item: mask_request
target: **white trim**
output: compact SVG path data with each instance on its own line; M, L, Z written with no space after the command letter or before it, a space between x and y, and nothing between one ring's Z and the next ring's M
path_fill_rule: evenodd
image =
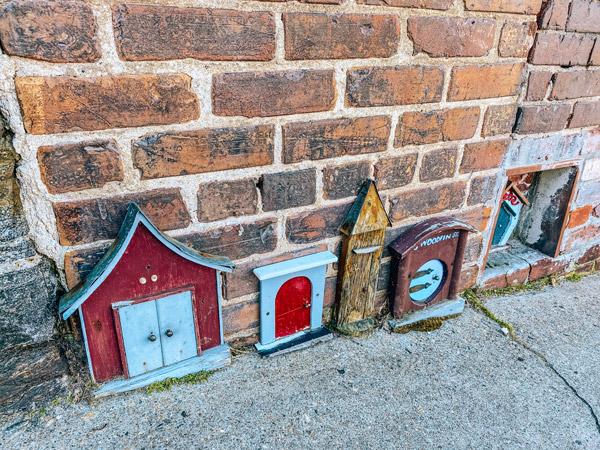
M276 263L254 269L253 272L260 281L291 274L336 262L337 261L337 257L328 251L321 252Z
M85 327L84 319L81 308L80 306L78 309L80 320L83 335L88 364L88 368L90 372L90 376L92 381L95 383L95 379L92 366L89 348L88 343L87 335Z
M220 272L218 270L214 273L216 273L217 293L218 297L218 310L219 314L220 332L220 341L221 345L225 344L224 339L223 331L222 312L222 292L220 276Z

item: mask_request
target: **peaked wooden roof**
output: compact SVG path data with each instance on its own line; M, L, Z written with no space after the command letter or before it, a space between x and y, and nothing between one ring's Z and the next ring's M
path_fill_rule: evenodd
M392 225L386 213L380 198L375 184L372 179L367 179L362 186L357 198L354 203L340 229L343 234L350 235L384 229Z
M143 224L161 243L178 255L192 262L221 271L230 272L236 267L232 261L225 257L217 256L195 251L158 230L135 203L131 203L128 207L126 215L117 237L110 248L83 281L60 299L59 312L66 319L100 286L116 265L124 253L139 224Z

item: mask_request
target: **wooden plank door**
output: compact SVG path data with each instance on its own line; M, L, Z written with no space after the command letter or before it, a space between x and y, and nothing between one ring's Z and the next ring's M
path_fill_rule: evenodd
M160 332L155 301L148 301L119 308L118 311L128 372L130 377L145 373L163 366L163 355L161 347Z
M165 297L156 300L156 306L160 331L160 339L162 346L162 357L165 366L173 364L178 362L198 355L197 343L191 292L187 291Z
M285 282L278 291L275 301L275 338L287 336L310 327L311 287L310 280L306 277L295 277Z

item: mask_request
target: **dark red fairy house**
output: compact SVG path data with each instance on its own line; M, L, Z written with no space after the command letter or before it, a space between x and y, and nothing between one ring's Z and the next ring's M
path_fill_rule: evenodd
M223 340L219 271L231 272L235 266L229 259L196 252L160 232L135 204L130 204L118 236L112 246L87 277L60 300L59 310L64 320L78 310L82 326L91 376L95 382L108 382L96 394L101 395L133 389L170 377L178 377L203 370L213 370L230 363L230 350Z

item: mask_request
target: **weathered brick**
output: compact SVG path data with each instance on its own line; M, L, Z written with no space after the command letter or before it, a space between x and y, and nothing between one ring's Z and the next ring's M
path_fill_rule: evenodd
M592 210L592 205L586 205L571 211L569 215L568 228L574 228L580 226L584 224L589 220Z
M390 117L385 116L376 116L351 119L337 119L286 124L283 128L284 153L283 158L286 164L307 160L317 160L345 156L381 152L386 150L391 127Z
M338 236L340 235L339 228L349 211L352 203L343 203L314 210L301 212L288 217L286 221L286 235L289 241L295 244L304 244Z
M357 0L358 5L359 4L378 6L400 7L413 8L432 9L439 10L448 10L452 5L455 0Z
M190 233L182 236L177 236L178 240L198 251L202 251L211 254L227 256L233 260L240 259L256 254L267 253L275 250L277 243L277 219L273 218L266 218L255 222L224 226L225 227L207 231Z
M600 42L597 38L596 40L596 44L595 44L589 59L588 64L588 65L595 66L599 66L600 64Z
M583 227L578 228L571 231L566 241L567 242L563 241L563 251L566 252L578 247L580 248L584 248L594 241L597 241L597 239L600 234L600 227L596 224L591 224Z
M420 188L404 192L391 197L391 203L390 218L395 221L399 221L411 217L419 217L459 208L464 203L466 183L463 181L441 184L433 187Z
M170 133L149 134L134 142L132 148L132 155L134 164L141 172L142 179L146 179L167 177L260 166L272 164L274 159L274 127L267 125L252 126L237 128L222 128Z
M396 130L396 134L394 142L394 146L401 146L415 144L426 144L438 142L468 139L474 136L479 121L480 107L471 107L469 108L461 108L423 112L406 112L400 118L399 124Z
M323 169L323 184L324 198L334 200L356 195L364 182L369 177L371 164L370 161L359 161L335 166L329 166Z
M347 71L346 104L350 106L366 107L373 106L388 106L410 104L440 102L442 94L444 73L443 67L427 66L411 66L407 67L377 67L353 69Z
M93 78L55 77L19 77L15 79L16 89L23 115L23 120L26 131L32 134L47 134L87 130L100 130L105 129L181 123L196 119L199 115L198 99L190 90L190 77L184 74L152 75L139 75L109 76Z
M508 13L525 14L537 14L539 11L541 6L542 0L465 0L465 9L472 11L483 11Z
M90 6L82 2L76 1L33 1L17 1L5 3L0 12L0 41L2 45L2 49L6 54L59 63L80 62L95 62L101 57L101 51L97 39L97 23Z
M451 147L449 148L437 149L429 152L424 155L421 165L420 174L420 182L429 182L446 178L452 177L456 168L457 156L458 151L456 147Z
M550 96L550 100L557 100L596 96L600 96L600 70L590 71L585 71L566 72L561 72L556 74L552 90Z
M550 258L544 258L531 264L531 268L529 276L529 281L534 281L556 273L560 272L565 269L568 264L567 261L554 260Z
M253 269L267 265L288 260L294 258L328 250L327 244L320 245L294 251L266 258L262 258L242 264L238 264L233 272L225 274L224 293L226 299L230 300L239 297L259 292L259 279L253 274Z
M253 328L258 326L260 322L259 313L259 303L256 299L251 301L226 307L224 307L222 311L223 331L224 334L229 334Z
M261 185L263 208L264 211L274 211L313 204L316 199L316 169L305 169L303 170L263 175Z
M148 60L166 60L190 58L213 61L267 61L273 59L275 52L275 23L274 14L269 12L253 12L218 9L132 4L118 4L113 7L113 21L116 47L121 59L133 61Z
M469 194L467 200L467 204L470 206L481 204L488 203L496 198L496 187L498 179L497 175L491 175L485 176L474 177L471 181Z
M479 272L479 266L475 264L474 265L470 265L462 268L460 278L458 292L462 292L470 288L475 285Z
M204 222L208 222L223 219L229 217L234 217L255 214L258 212L258 194L255 181L252 179L244 179L240 180L217 182L212 182L201 184L198 191L198 219Z
M104 246L77 250L66 253L64 260L64 267L68 290L73 288L84 279L89 274L104 255L110 246L107 245L102 245Z
M525 22L521 23L517 22L506 22L502 29L500 39L498 46L498 52L501 57L518 57L522 58L527 56L530 49L533 43L537 28L537 24L534 22Z
M112 239L116 237L126 213L129 203L135 202L154 224L161 230L169 230L187 227L190 222L190 217L180 192L178 188L167 188L106 198L55 203L53 205L56 217L60 243L64 245L74 245L92 242L105 239Z
M285 40L285 52L287 60L322 59L379 58L387 58L397 54L400 37L400 23L396 15L340 14L307 13L283 13Z
M582 264L595 260L600 259L600 245L596 245L587 249L583 254L577 261L577 264Z
M497 140L490 140L478 143L466 144L464 150L459 172L462 174L497 168L501 167L503 161L507 151L510 139L499 139Z
M571 0L548 0L543 4L538 17L538 24L540 29L545 30L547 29L564 30L567 22Z
M212 105L214 114L220 116L264 117L324 111L332 109L335 103L336 96L334 74L334 70L296 70L298 71L225 73L214 75L212 85Z
M471 66L453 67L452 76L448 96L448 101L458 101L499 97L511 96L516 94L520 83L523 64L497 64L493 65Z
M600 152L600 129L597 128L584 133L585 138L583 147L581 151L581 155L588 155L593 153Z
M561 34L537 33L529 59L529 63L537 65L559 65L564 66L583 65L587 65L589 57L595 42L594 38L590 36L571 33Z
M429 17L415 16L408 18L408 36L413 42L413 55L423 51L431 57L473 57L484 56L491 48L493 44L496 25L496 21L492 19L469 18Z
M508 167L517 167L541 164L550 161L559 161L577 157L580 153L584 144L584 139L582 133L577 133L570 135L553 134L547 137L530 137L518 140L511 141L507 155L507 160L505 165Z
M572 117L569 124L570 128L584 127L596 125L600 125L600 101L595 101L593 102L577 102L574 107Z
M600 157L595 157L597 158L593 158L586 160L584 168L581 177L581 181L587 181L596 179L600 179Z
M568 31L587 32L600 33L600 2L593 0L572 0L569 18L566 27Z
M491 206L480 206L473 208L464 210L464 209L457 213L453 214L454 217L467 223L476 229L480 232L483 232L487 227L491 218L491 213L493 209Z
M112 140L96 140L64 145L40 146L37 153L42 181L46 184L49 192L54 194L100 187L111 181L123 181L123 170L116 142Z
M558 131L565 128L570 115L571 106L567 104L557 104L559 105L528 106L524 106L520 108L515 131L522 134L554 131Z
M463 262L467 264L476 262L479 258L483 251L483 243L481 235L476 235L470 234L468 238L463 259Z
M488 107L485 113L481 136L487 137L510 133L514 125L518 108L514 103L509 105L493 105Z
M258 0L256 1L271 2L294 2L312 4L321 4L338 5L342 4L345 0Z
M388 157L380 159L375 166L375 177L378 188L382 190L395 188L403 186L411 182L415 173L418 156L417 152L410 154L405 154L398 156Z
M550 82L552 78L553 74L552 72L529 72L527 93L525 99L527 101L536 101L543 100L546 96Z

